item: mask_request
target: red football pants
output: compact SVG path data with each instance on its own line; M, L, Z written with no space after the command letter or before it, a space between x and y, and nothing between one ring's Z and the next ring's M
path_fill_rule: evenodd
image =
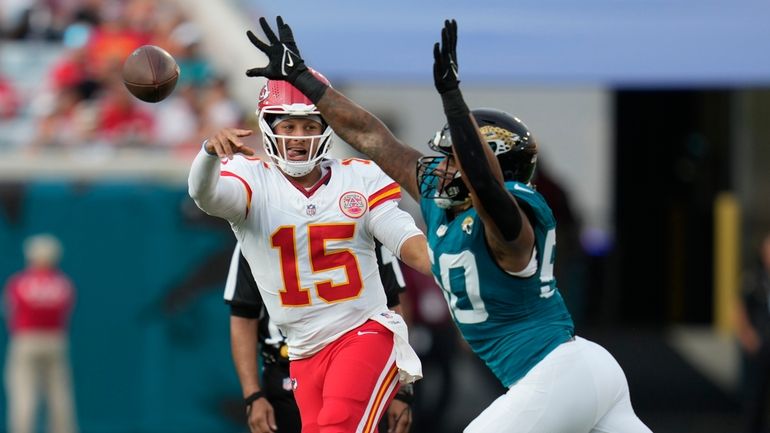
M290 362L290 373L295 385L294 395L300 411L303 433L368 433L377 432L377 424L398 389L398 372L395 362L395 354L392 332L377 322L370 320L342 336L311 357Z

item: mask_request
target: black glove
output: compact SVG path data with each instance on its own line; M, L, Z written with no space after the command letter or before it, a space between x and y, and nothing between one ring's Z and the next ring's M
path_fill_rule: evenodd
M300 74L308 69L300 55L290 27L278 15L277 24L280 37L277 37L263 16L258 20L268 40L269 44L262 42L252 31L247 31L247 36L252 43L268 57L268 66L261 68L253 68L246 71L246 75L250 77L264 77L269 79L284 80L293 83Z
M298 56L301 56L298 48L294 39L293 33L290 27L286 24L284 22L281 16L277 16L277 24L279 40Z
M293 85L315 103L319 101L329 87L327 83L320 81L305 64L299 53L291 28L278 15L277 24L279 34L277 38L264 17L259 18L260 24L270 44L266 44L257 38L251 31L247 31L247 36L252 43L268 57L268 66L261 68L253 68L246 71L246 75L250 77L263 77L273 80L285 80Z
M434 46L434 66L433 70L435 86L439 93L443 94L459 88L458 70L456 50L457 40L457 22L453 19L451 20L445 20L445 25L441 32L442 38L441 44L437 43Z

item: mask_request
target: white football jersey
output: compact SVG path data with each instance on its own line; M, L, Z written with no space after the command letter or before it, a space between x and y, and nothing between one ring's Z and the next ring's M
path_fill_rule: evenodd
M400 187L371 161L358 159L322 161L324 173L322 180L309 190L291 181L272 163L237 156L233 160L223 161L220 175L237 178L246 190L248 204L240 221L231 221L232 228L242 246L242 251L250 266L271 318L287 337L290 360L308 357L379 312L386 310L386 297L379 277L373 238L369 226L372 216L396 204L401 195Z

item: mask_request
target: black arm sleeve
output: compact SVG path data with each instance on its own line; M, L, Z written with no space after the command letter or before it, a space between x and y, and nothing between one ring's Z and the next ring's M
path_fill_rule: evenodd
M315 104L317 104L326 92L329 86L321 81L312 73L306 68L292 80L290 80L292 84L311 100Z
M404 287L399 284L394 268L399 265L398 260L394 255L389 263L385 263L383 259L383 253L382 249L385 248L379 241L375 239L375 249L377 261L379 268L379 272L382 284L384 288L387 299L387 306L390 308L400 305L399 294L404 292Z
M255 311L253 308L241 305L230 304L230 315L232 316L239 317L247 319L260 319L260 311L258 310Z
M236 284L232 298L226 301L230 306L231 315L239 317L250 318L259 318L263 307L263 302L257 285L254 279L249 265L242 253L239 257L239 261L237 269Z
M442 100L452 139L454 153L462 168L462 175L464 180L493 222L506 241L511 241L517 239L522 227L522 220L514 198L507 192L503 184L496 179L487 160L483 147L488 144L480 138L467 106L459 89L441 94Z

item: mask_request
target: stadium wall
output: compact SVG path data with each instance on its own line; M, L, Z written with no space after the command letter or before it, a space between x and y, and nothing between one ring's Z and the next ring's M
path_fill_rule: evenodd
M29 234L51 232L61 239L65 250L61 268L71 276L77 288L77 301L71 325L71 353L78 416L81 432L135 433L241 431L243 426L240 390L229 353L229 313L220 296L227 269L215 259L231 253L234 240L227 224L202 214L189 199L185 185L127 180L52 180L21 182L3 181L0 187L0 275L4 279L22 267L21 243ZM0 399L0 431L5 425L5 394ZM3 328L0 343L5 348L8 332Z

